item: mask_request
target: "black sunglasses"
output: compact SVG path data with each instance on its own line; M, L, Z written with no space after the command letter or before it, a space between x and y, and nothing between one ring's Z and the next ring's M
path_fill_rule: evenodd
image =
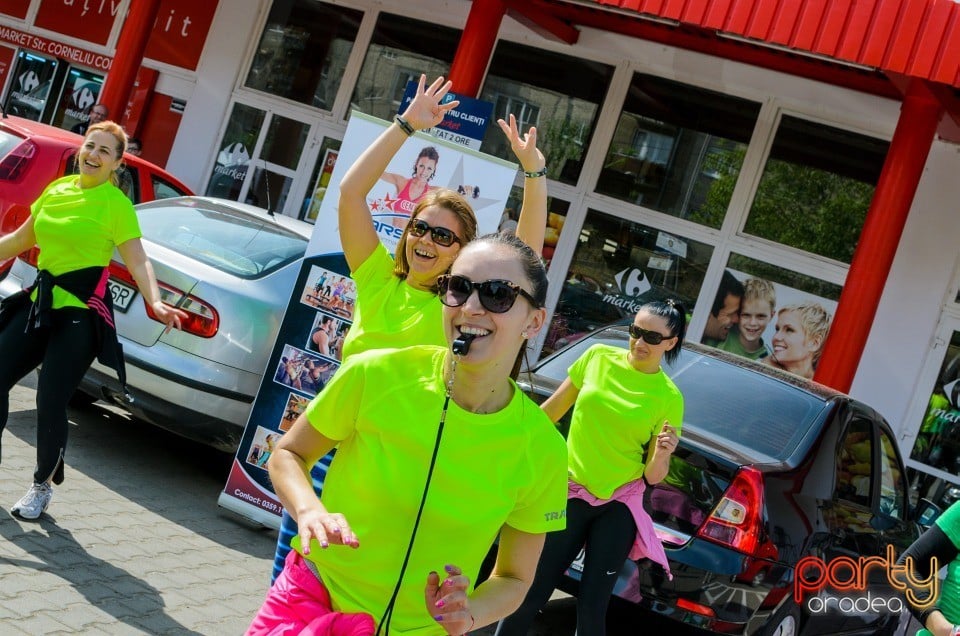
M414 236L419 238L430 232L432 241L439 245L447 247L455 243L461 243L460 238L450 229L438 226L434 227L422 220L418 219L411 219L409 226L409 233Z
M474 282L462 276L456 275L443 275L436 279L441 302L445 305L451 307L458 307L464 305L476 289L481 304L485 309L493 313L504 313L510 310L515 303L518 296L522 296L529 301L532 306L536 308L540 307L539 303L527 292L515 283L507 280L489 280L481 282Z
M665 336L658 332L650 330L646 330L632 323L629 327L629 332L630 336L636 339L641 339L648 344L653 345L659 345L666 339L672 338L674 336Z

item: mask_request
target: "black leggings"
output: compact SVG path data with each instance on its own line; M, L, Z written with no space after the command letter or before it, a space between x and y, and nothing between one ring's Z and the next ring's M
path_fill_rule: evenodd
M37 431L37 463L33 479L37 484L53 479L55 484L63 481L62 463L68 434L67 404L96 355L97 343L95 316L92 311L80 308L65 308L52 311L52 326L27 333L25 329L30 303L26 303L11 316L0 332L0 435L6 426L9 412L9 391L28 373L41 364L36 397L38 426Z
M569 565L577 556L581 548L585 548L585 560L577 600L577 635L582 636L604 636L607 607L619 572L635 540L637 529L630 510L622 503L614 501L595 507L581 499L568 499L566 526L565 531L547 533L544 548L538 564L535 579L521 607L513 614L500 622L495 636L523 636L528 632L538 612L548 600Z

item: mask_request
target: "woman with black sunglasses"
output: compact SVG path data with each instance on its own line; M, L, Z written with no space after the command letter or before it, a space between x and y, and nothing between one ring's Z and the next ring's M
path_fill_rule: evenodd
M447 272L460 250L477 236L477 219L465 198L456 192L445 188L432 189L419 200L397 245L394 260L379 239L367 201L368 194L413 131L435 127L458 102L441 103L452 84L439 78L427 87L425 76L421 76L417 92L405 112L367 148L345 174L341 182L338 208L339 234L345 257L357 289L354 321L342 347L342 358L373 349L397 348L418 344L445 344L440 305L436 292L437 278ZM498 121L526 174L523 201L517 233L538 255L542 250L547 220L545 159L536 146L537 132L533 127L524 136L519 133L515 118L510 114L509 123ZM297 529L291 517L284 511L274 562L273 579L279 574ZM318 495L327 458L314 471Z
M282 572L247 634L303 633L339 620L360 624L357 631L335 633L462 634L496 621L516 609L532 581L546 532L563 529L566 500L567 462L564 441L543 411L517 388L509 373L519 350L544 326L547 279L540 257L514 235L491 234L469 243L439 284L445 346L424 345L352 355L278 443L269 463L270 477L283 504L295 517L301 529ZM307 475L310 466L336 445L338 449L329 470L321 499L317 499ZM499 534L496 562L488 579L473 588L481 564ZM472 341L463 355L453 354L451 345L465 337Z
M668 473L670 457L678 444L683 412L683 397L661 367L661 360L673 361L679 354L685 333L685 310L677 301L649 302L639 309L629 330L629 349L603 344L593 345L570 367L567 378L541 408L557 423L570 408L574 407L568 439L569 474L566 530L548 535L533 584L520 609L500 623L496 636L524 635L574 558L585 547L585 557L577 601L577 634L605 635L606 611L610 597L625 559L649 558L669 572L666 555L642 504L645 485L659 483Z

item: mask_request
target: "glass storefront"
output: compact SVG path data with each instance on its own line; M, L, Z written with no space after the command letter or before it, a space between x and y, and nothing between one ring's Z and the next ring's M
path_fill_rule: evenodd
M48 104L56 95L51 96L51 90L54 86L57 70L60 63L56 60L21 50L17 56L16 67L13 74L5 105L7 113L36 121L45 121L44 115L50 111Z
M324 110L331 109L342 79L348 58L355 42L363 12L307 0L275 0L245 81L245 87L289 99Z
M494 103L493 119L506 118L510 113L516 117L521 131L525 131L531 126L537 126L538 144L547 159L548 178L575 185L579 177L584 157L592 137L600 108L606 95L613 73L613 67L572 56L563 55L501 40L497 44L479 99ZM513 161L514 156L502 131L494 124L489 127L481 148L483 152Z
M718 229L724 218L761 106L757 103L647 75L635 74L611 143L607 151L596 189L600 193L677 217L689 219Z
M426 74L431 81L439 75L447 76L460 38L460 31L437 24L424 22L384 12L378 18L351 100L351 108L388 121L396 115L408 81L418 80L421 74Z
M797 248L846 263L851 261L889 145L887 141L785 115L780 123L744 228L745 233Z
M630 320L643 303L653 300L671 298L681 301L688 312L692 311L713 251L711 246L595 210L589 210L578 240L543 347L543 356L582 337L592 330L611 322Z
M938 375L930 393L929 401L909 458L932 468L956 475L960 474L960 331L954 331L946 350Z
M220 149L206 191L205 195L238 200L245 180L251 157L254 151L258 136L266 115L265 111L254 107L238 103L234 106L228 121L227 127L220 144Z

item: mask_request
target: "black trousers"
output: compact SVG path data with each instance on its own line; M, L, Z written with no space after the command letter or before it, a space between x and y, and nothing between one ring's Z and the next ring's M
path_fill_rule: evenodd
M534 581L521 607L498 625L496 636L524 636L529 630L537 614L550 597L565 571L578 554L581 548L585 548L585 559L577 600L577 636L603 636L606 632L606 615L610 597L617 579L617 575L635 540L637 529L629 509L622 503L614 501L598 506L593 506L579 499L568 499L567 522L565 531L547 533L544 548L539 561Z
M92 311L80 308L65 308L52 311L52 323L50 327L26 332L25 328L30 305L26 302L8 318L0 332L0 435L6 426L9 412L9 391L27 374L41 364L36 397L37 411L37 463L33 479L36 484L53 479L56 484L63 481L62 464L68 435L67 404L97 353L96 316Z

